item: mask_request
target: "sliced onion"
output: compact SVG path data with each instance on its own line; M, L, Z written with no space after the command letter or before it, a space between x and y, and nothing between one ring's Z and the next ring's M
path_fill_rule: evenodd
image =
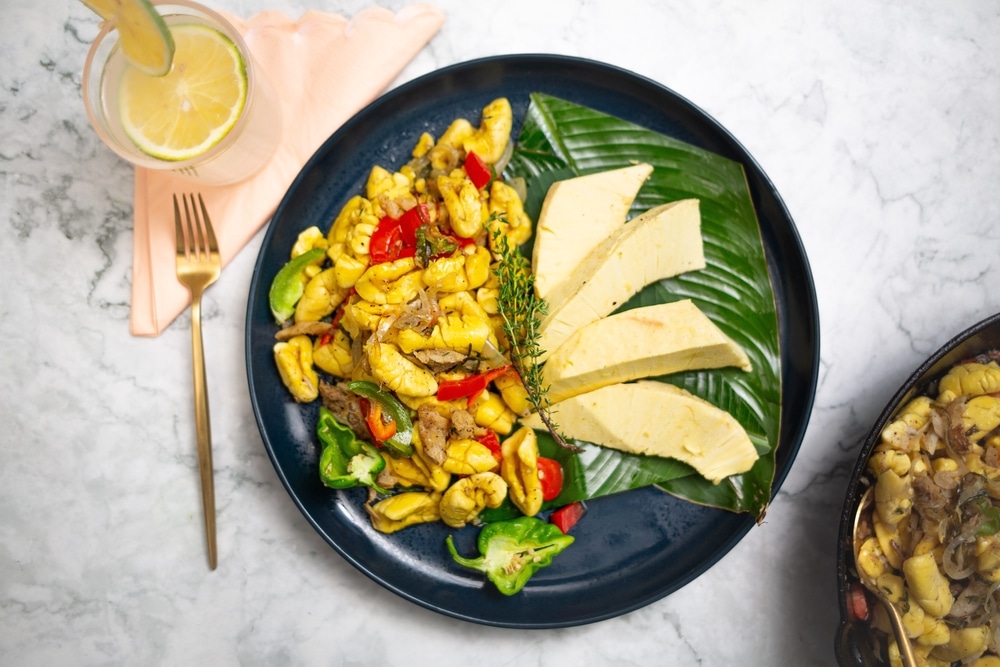
M380 193L376 198L377 203L386 216L397 219L404 213L404 209L400 202L384 193Z
M969 582L955 598L954 602L948 614L949 619L961 621L968 625L979 625L985 613L985 604L988 588L989 588L984 580L977 578Z
M380 318L379 322L374 333L375 340L378 342L384 341L388 333L392 328L394 323L398 318L399 314L392 314Z
M1000 590L1000 581L996 582L992 582L989 587L984 604L984 608L986 612L992 615L1000 611L997 604L996 595L997 591Z
M405 305L397 317L392 324L393 328L399 330L407 330L421 331L432 328L429 324L431 316L425 302L418 298Z
M358 369L368 360L364 352L364 342L361 336L357 336L352 341L351 349L353 366Z
M977 560L972 554L966 554L962 548L970 544L966 539L956 538L948 543L944 551L942 558L942 568L949 578L956 581L965 579L972 575L976 570ZM958 562L955 557L960 557L962 562Z
M971 500L975 499L985 494L985 484L986 480L983 476L975 474L968 474L963 479L962 490L958 499L958 506L961 507Z
M437 290L432 288L429 292L422 289L418 290L418 295L428 314L429 320L427 325L431 327L435 326L439 318L444 314L437 298Z
M942 568L952 580L962 580L973 574L976 570L978 560L974 553L974 546L976 542L978 531L985 517L980 507L974 503L968 506L971 513L962 523L960 532L947 542L942 557ZM962 509L960 505L956 509L956 520L960 520Z
M950 522L947 517L939 520L937 527L936 532L939 543L946 543L949 530L949 526Z
M275 333L275 339L280 341L287 340L298 335L310 335L321 336L331 332L333 328L332 324L328 322L312 321L308 322L300 322L282 329Z
M507 180L506 182L515 192L521 201L524 202L527 198L527 188L525 179L522 177L515 177Z
M946 414L941 409L932 409L930 415L930 423L936 435L943 440L947 440L949 429L949 425Z
M934 483L942 489L952 490L956 489L960 486L962 479L962 475L956 470L943 470L935 473L933 476Z
M946 410L949 427L945 441L946 446L951 456L959 466L959 470L963 473L968 472L968 468L965 463L963 453L969 451L970 443L964 429L963 416L967 401L964 397L958 397L946 406Z
M418 331L424 329L425 319L418 313L405 313L396 318L393 324L393 328L400 330L411 330Z
M498 160L493 165L494 170L497 175L499 175L503 172L510 160L513 154L514 146L515 142L508 140L503 152Z
M936 483L934 479L925 472L913 474L911 482L914 493L914 509L926 519L932 522L947 520L950 513L948 507L951 499L949 494Z
M941 438L936 431L930 430L924 430L923 435L921 439L922 447L929 455L934 455L941 443Z
M484 370L490 370L511 364L510 360L487 338L482 351L482 359Z
M424 177L426 173L430 168L430 161L429 157L430 151L429 151L420 156L411 159L408 165L414 172L417 177Z

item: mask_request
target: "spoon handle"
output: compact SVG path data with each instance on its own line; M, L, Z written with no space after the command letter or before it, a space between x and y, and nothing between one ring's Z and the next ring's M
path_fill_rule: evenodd
M888 613L893 629L896 641L904 667L917 667L913 649L905 628L903 624L902 617L898 609L890 602L880 596L882 602Z
M853 547L855 563L862 584L879 599L888 613L899 652L904 667L917 667L912 645L903 623L902 616L897 608L868 576L862 573L862 569L858 563L861 540L859 536L859 528L862 515L871 503L873 496L873 487L868 487L859 501L854 520L853 537Z

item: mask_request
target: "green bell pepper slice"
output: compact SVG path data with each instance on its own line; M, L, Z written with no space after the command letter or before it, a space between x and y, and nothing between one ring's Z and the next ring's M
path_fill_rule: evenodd
M574 542L574 537L564 534L556 526L535 517L524 517L491 523L482 529L478 538L478 547L481 555L477 558L465 558L458 554L451 534L446 539L447 548L455 562L468 568L484 572L503 595L513 595L520 591L535 572L551 563L553 558Z
M283 266L276 275L269 290L269 303L272 314L280 326L294 314L296 305L304 293L306 282L305 271L309 266L321 264L326 259L326 250L321 248L314 248L292 259Z
M411 417L407 409L401 402L388 392L382 390L374 383L366 381L355 381L348 384L348 389L358 395L378 403L381 407L384 413L394 420L396 429L395 434L383 442L386 447L392 454L403 457L410 457L413 453L413 426Z
M357 439L351 429L339 423L329 409L321 406L317 426L317 435L323 447L320 458L319 469L321 481L328 487L338 489L350 488L363 485L370 487L381 493L388 493L375 482L376 477L385 467L385 461L379 451L370 443Z
M975 534L978 537L982 537L994 535L1000 531L1000 509L992 505L990 499L986 497L980 497L973 501L979 508L983 514L983 518Z

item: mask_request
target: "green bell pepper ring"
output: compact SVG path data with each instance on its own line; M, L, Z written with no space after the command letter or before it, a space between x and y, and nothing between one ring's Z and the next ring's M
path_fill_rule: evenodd
M511 520L492 523L482 529L478 538L478 545L481 555L477 558L466 558L459 555L450 534L446 539L447 548L455 562L468 568L484 572L503 595L513 595L520 591L535 572L551 563L553 558L574 542L574 537L564 534L556 526L535 517L521 517Z
M395 422L395 433L386 440L382 441L392 454L408 458L413 454L413 424L407 408L397 399L389 393L382 390L376 384L366 381L355 381L348 384L348 389L356 394L379 404L384 414Z
M276 275L269 290L269 303L272 313L278 324L282 324L294 314L296 305L304 292L306 283L305 271L309 266L321 264L325 260L326 254L325 248L314 248L292 259L283 266Z
M323 447L320 458L319 469L321 481L328 487L338 489L350 488L362 485L370 487L381 493L388 493L375 482L376 477L385 467L385 461L377 449L370 443L357 439L351 430L337 421L333 414L326 407L321 407L317 425L317 435Z
M990 536L1000 532L1000 509L992 505L989 499L981 496L973 501L983 513L983 517L975 534L978 537Z
M418 266L425 267L434 259L449 255L458 249L459 245L452 237L444 235L437 231L431 226L426 224L419 227L415 232L415 255Z

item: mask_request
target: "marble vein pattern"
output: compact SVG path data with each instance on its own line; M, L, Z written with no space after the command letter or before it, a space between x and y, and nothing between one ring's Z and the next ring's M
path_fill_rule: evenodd
M921 361L959 331L1000 309L1000 114L1000 9L994 1L730 0L507 0L501 3L438 0L449 16L442 31L399 77L397 84L451 63L503 53L560 53L609 62L663 83L707 111L743 143L782 193L809 255L820 306L822 355L815 407L799 457L762 524L702 577L667 598L620 617L592 625L549 631L516 631L469 625L420 608L377 586L330 549L292 504L264 451L249 402L243 353L246 299L260 236L246 248L205 296L205 328L215 440L220 570L209 575L205 565L190 390L189 321L185 314L155 340L128 335L133 172L102 145L88 124L80 98L81 70L99 20L78 0L4 0L0 31L0 503L0 664L7 665L493 665L831 665L837 619L834 560L838 516L860 442L895 389ZM212 5L244 16L272 7L296 16L310 7L350 15L371 3L361 0L213 0ZM399 11L404 2L378 0L374 3Z

